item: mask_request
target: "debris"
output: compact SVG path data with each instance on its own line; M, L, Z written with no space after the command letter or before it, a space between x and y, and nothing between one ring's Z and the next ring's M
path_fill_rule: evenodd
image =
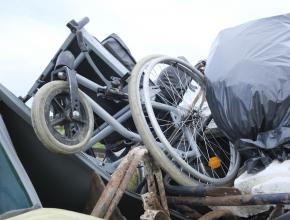
M144 206L144 210L145 210L144 214L139 218L142 220L168 220L169 218L169 217L162 209L162 207L159 202L157 198L155 193L151 192L149 192L147 193L142 195L142 199Z
M148 189L148 193L142 196L145 212L142 218L147 219L169 219L169 212L167 204L167 200L163 184L162 175L160 169L150 161L147 150L140 147L136 147L131 150L122 160L116 171L113 174L110 181L108 182L92 212L91 215L102 218L109 219L113 211L114 211L122 197L125 191L127 186L139 164L142 160L144 161L146 170L146 176ZM160 197L160 203L156 196L159 191Z
M289 177L290 161L290 116L290 77L289 52L290 38L287 34L290 18L290 14L258 20L222 31L214 45L207 63L204 59L195 66L191 66L186 60L154 55L146 58L137 64L124 42L115 34L111 35L101 43L82 28L90 20L86 17L79 22L73 20L67 24L72 32L55 56L25 97L14 102L11 98L5 98L0 89L2 128L10 120L6 136L12 135L16 145L15 149L23 161L31 176L37 189L44 204L53 207L58 205L67 208L75 207L76 211L89 213L93 216L106 219L136 219L136 215L143 220L168 220L172 218L209 220L216 219L236 219L240 217L255 218L266 217L270 220L281 217L290 203ZM39 139L50 151L75 155L66 156L54 154L39 146L40 142L24 132L31 131L31 120ZM100 143L105 158L98 158L90 147ZM32 121L28 108L21 102L25 102L35 95L32 107ZM240 169L240 176L235 179L240 167L241 158L237 148L243 153L246 170ZM127 196L138 204L131 207L119 201ZM21 118L6 112L11 106L20 116L24 111L25 127ZM31 163L30 155L37 155L38 164ZM134 193L126 192L132 180ZM123 212L130 212L132 208L134 218L129 218ZM206 107L205 93L213 115ZM184 103L189 96L193 99L191 103ZM47 181L52 179L54 183L47 187ZM21 124L19 131L13 131ZM73 201L67 204L68 197ZM138 147L142 142L147 148L142 146ZM35 197L38 203L38 197L35 192ZM108 182L105 187L103 180ZM215 140L214 144L208 144Z

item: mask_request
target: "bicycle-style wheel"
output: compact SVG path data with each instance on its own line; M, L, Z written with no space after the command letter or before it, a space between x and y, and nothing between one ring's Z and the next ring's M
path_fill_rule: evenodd
M132 72L129 84L129 100L133 119L137 129L144 143L154 157L168 174L177 182L184 185L195 185L201 183L220 185L228 184L236 175L239 165L239 156L236 149L229 142L226 138L219 134L210 115L210 111L206 106L203 75L199 71L189 64L180 59L172 58L164 56L152 59L152 56L145 58L136 65Z

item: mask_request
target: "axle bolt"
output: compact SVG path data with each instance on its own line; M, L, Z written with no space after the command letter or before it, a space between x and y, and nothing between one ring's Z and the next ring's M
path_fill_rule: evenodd
M80 113L77 111L73 111L72 114L73 118L79 118L80 117Z
M59 79L64 80L65 78L65 73L63 72L58 72L58 74L57 74Z

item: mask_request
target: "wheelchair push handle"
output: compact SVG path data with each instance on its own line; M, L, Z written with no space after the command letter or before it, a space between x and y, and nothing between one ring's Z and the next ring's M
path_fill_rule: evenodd
M82 29L85 25L89 23L89 18L87 17L85 17L78 22L79 29Z
M77 31L76 34L77 40L79 47L82 52L87 52L88 50L84 40L83 35L81 31Z
M87 17L85 17L82 19L78 22L77 23L74 19L67 23L67 27L74 33L81 29L88 23L89 23L89 18Z

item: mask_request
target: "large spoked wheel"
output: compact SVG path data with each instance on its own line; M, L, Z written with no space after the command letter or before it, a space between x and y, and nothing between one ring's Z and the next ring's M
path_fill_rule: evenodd
M51 151L64 154L70 154L78 152L82 150L88 142L93 132L94 120L92 109L90 105L81 91L79 91L80 99L80 112L79 117L72 117L71 106L68 83L64 81L53 81L44 85L37 93L34 98L31 110L32 124L36 134L42 143Z
M179 59L162 56L150 56L140 61L135 67L132 72L129 84L129 100L133 119L137 129L144 143L154 157L168 174L177 182L184 185L195 185L199 183L222 185L228 184L236 175L239 165L239 155L233 145L217 131L209 110L206 106L204 91L204 79L202 74L188 63Z

